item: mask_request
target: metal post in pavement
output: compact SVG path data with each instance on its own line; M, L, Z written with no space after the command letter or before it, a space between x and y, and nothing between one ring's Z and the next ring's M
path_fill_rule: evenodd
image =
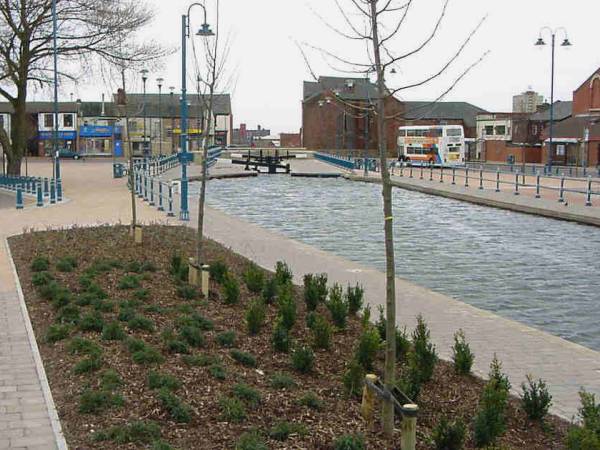
M519 195L519 173L518 170L515 176L515 190L514 195Z
M409 174L409 178L413 178L413 167L411 164Z
M483 190L483 169L484 168L480 167L479 174L479 190Z
M592 181L591 176L588 176L587 193L586 201L585 206L592 206L591 198L592 188Z
M158 211L164 211L163 200L163 184L159 179L158 183L159 191L158 195L159 199L159 202Z
M452 183L450 184L455 185L456 183L456 168L454 167L452 167Z
M469 167L467 166L465 170L465 187L469 187Z
M420 170L420 179L423 180L423 166L421 163Z
M536 178L536 193L535 198L539 198L541 197L540 192L540 175L539 171L537 171Z
M430 175L429 180L432 181L433 181L433 165L430 165Z
M168 211L167 216L172 217L174 217L173 208L173 189L171 184L169 184L168 191Z
M559 197L558 202L560 203L564 203L564 179L565 181L564 172L561 176L560 183Z
M22 209L24 208L23 191L22 186L23 185L19 184L16 187L16 209Z
M50 202L51 204L55 204L56 202L56 190L54 178L53 177L50 181Z
M150 206L154 206L155 205L154 198L154 177L150 177L150 200L149 204Z
M43 205L43 197L42 186L41 182L42 181L38 182L36 187L37 191L37 199L36 206L38 207L42 207Z
M444 169L443 165L441 166L440 167L440 183L443 183L443 179Z
M501 169L497 168L496 175L496 188L495 192L500 192L500 170Z

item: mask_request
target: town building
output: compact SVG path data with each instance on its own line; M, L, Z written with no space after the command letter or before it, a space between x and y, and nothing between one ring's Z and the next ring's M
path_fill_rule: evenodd
M542 95L530 89L520 94L513 96L513 104L512 113L535 113L538 109L538 107L544 103L544 99Z
M248 147L255 143L255 139L268 136L271 134L271 130L263 128L259 124L256 129L248 129L247 124L245 123L241 123L239 128L233 130L232 144L238 146Z
M302 147L301 133L280 133L280 144L282 148L298 148Z

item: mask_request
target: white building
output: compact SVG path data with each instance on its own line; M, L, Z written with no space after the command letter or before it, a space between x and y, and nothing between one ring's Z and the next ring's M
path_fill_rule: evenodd
M529 90L520 94L513 96L513 113L535 113L540 105L544 104L544 100L543 96L536 92L531 90Z

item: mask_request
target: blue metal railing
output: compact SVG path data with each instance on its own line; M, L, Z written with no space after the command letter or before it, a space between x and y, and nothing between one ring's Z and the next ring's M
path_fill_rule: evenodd
M337 166L349 170L355 169L355 163L352 159L348 158L340 157L327 154L323 153L315 152L314 155L315 159Z
M209 168L215 165L217 161L217 160L221 155L223 151L223 148L219 146L220 147L213 147L208 149L208 166Z
M56 183L48 178L23 176L0 175L0 188L15 192L16 194L16 209L24 209L24 195L36 196L36 206L41 207L48 201L54 203L62 201L62 182L59 178Z

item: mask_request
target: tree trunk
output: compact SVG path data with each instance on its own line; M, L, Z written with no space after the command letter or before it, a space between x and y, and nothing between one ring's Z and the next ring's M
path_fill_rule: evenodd
M377 124L379 154L381 170L384 220L385 249L386 257L386 337L384 381L387 388L391 390L395 383L396 355L396 342L395 338L396 326L395 279L395 262L393 232L392 189L387 163L387 145L385 131L385 97L387 93L385 86L384 71L381 60L377 18L377 0L370 0L373 46L378 89L377 110L378 119ZM394 409L392 401L385 401L383 405L383 426L385 435L389 439L393 438L394 424Z
M20 175L21 171L21 162L27 146L27 131L29 126L26 108L26 92L19 91L19 95L13 103L14 111L12 123L12 129L11 133L12 141L11 145L7 152L7 172L11 175Z

